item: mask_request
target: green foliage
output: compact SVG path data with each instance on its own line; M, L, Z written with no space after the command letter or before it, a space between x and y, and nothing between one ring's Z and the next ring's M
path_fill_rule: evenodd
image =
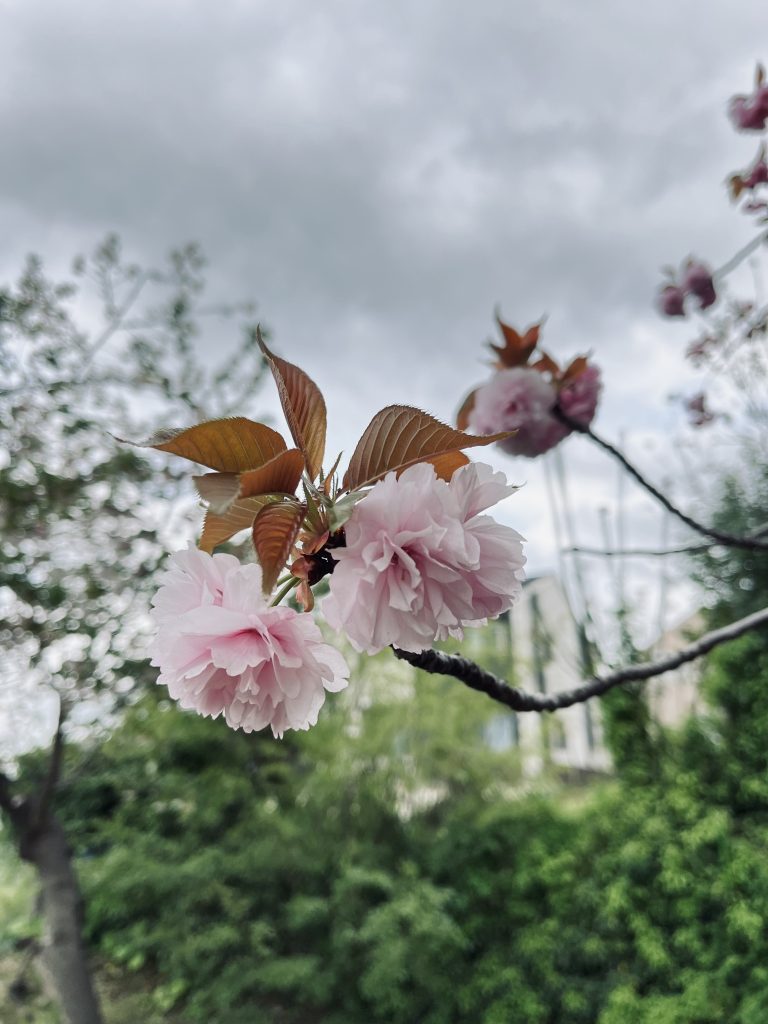
M759 1024L768 999L768 858L768 820L759 803L732 804L735 779L748 788L764 777L756 744L745 744L750 718L746 710L738 730L719 712L666 743L656 779L607 782L574 809L536 795L509 797L515 774L504 759L467 740L472 720L464 718L463 772L424 805L402 796L434 781L463 724L450 708L456 687L420 677L403 715L408 676L387 659L372 662L380 677L361 680L359 692L328 707L317 729L278 745L266 737L246 737L146 697L107 743L76 759L85 769L62 793L62 816L69 822L87 895L89 939L103 954L126 969L157 972L156 1006L175 1008L189 1024L321 1021L327 1024L404 1024L408 1022L504 1024L616 1024L620 1021ZM713 669L713 679L752 666L754 699L768 688L768 663L736 644ZM446 711L440 725L430 728L425 712ZM727 765L731 781L709 784Z

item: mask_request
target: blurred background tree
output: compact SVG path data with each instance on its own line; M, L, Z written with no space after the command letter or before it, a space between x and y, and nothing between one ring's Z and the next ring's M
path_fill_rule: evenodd
M355 684L325 708L317 727L278 743L179 711L157 689L145 659L146 609L163 553L194 531L188 494L163 463L114 445L107 432L142 438L156 428L248 409L262 371L247 325L242 350L221 374L201 371L191 340L203 306L200 256L191 249L175 255L162 273L125 269L112 239L78 269L80 285L53 286L34 262L3 300L3 358L9 376L2 421L9 456L0 473L3 519L4 694L10 713L0 794L7 822L0 879L0 950L14 951L6 971L10 1022L100 1021L84 951L95 957L106 1022L328 1024L454 1024L470 1019L485 1024L763 1022L768 1004L764 920L768 914L767 663L765 633L756 633L712 655L704 683L708 709L676 732L651 727L641 693L610 711L607 735L618 771L586 788L566 785L552 767L534 784L522 777L518 751L494 752L486 733L498 707L451 681L413 672L386 652L374 659L350 656ZM766 605L766 554L713 547L680 557L702 586L712 626ZM714 522L739 535L764 524L766 470L760 449L746 444L736 473L723 477ZM95 284L110 326L87 335L75 329L72 307L85 284ZM40 957L62 1009L35 993L27 963ZM477 661L504 673L496 636L472 644ZM41 891L40 925L29 904L33 887ZM54 736L52 752L23 754ZM21 872L19 852L38 873Z
M81 1024L99 1019L79 939L77 885L52 799L59 780L64 737L104 732L141 687L154 681L145 656L149 596L170 538L191 533L189 501L174 472L115 442L113 434L138 439L161 427L178 426L249 406L262 377L262 365L246 308L204 305L204 259L194 245L173 252L163 268L147 270L124 261L117 238L109 236L90 257L75 260L72 279L59 284L46 277L39 259L30 257L17 284L0 292L0 521L3 529L0 550L0 647L2 651L0 751L0 803L10 823L19 854L39 869L46 932L41 945L46 974L71 1021ZM243 336L222 361L199 353L206 318L236 316ZM35 778L16 779L16 757L22 750L52 742L51 756Z

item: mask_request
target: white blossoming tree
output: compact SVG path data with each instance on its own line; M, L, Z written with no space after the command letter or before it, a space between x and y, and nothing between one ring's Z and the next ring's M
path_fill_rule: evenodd
M144 270L124 262L116 238L108 238L89 259L77 260L72 279L60 285L49 281L37 259L30 258L17 284L0 292L0 516L3 525L0 552L0 639L3 665L0 674L0 802L19 851L38 871L45 931L40 958L68 1021L91 1024L101 1020L81 942L78 885L53 803L67 734L97 731L142 684L155 683L146 663L149 593L172 538L190 514L184 481L170 468L154 464L114 441L109 433L149 430L158 422L225 412L251 401L264 367L244 307L210 311L236 314L246 330L226 366L203 370L196 354L203 304L203 261L195 246L176 251L161 270ZM22 751L47 744L54 735L51 753L36 785L19 786L15 766Z

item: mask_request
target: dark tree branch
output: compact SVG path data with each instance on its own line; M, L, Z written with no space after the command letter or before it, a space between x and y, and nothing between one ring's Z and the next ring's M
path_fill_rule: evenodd
M66 717L66 709L63 701L60 697L60 706L57 727L50 753L47 772L40 791L35 800L35 806L33 828L42 826L47 816L61 773L64 743L63 734L63 727Z
M13 821L18 811L18 802L16 797L11 779L4 773L0 771L0 808L7 813Z
M392 648L397 657L426 672L451 676L473 689L518 712L547 712L569 707L605 693L616 687L627 683L644 681L663 674L701 657L716 647L748 632L768 625L768 607L719 629L707 633L691 644L670 655L656 661L630 665L603 676L597 676L572 689L551 694L527 692L513 686L460 655L452 655L429 649L416 654Z
M661 549L643 548L619 548L615 549L574 546L562 549L564 554L577 554L600 557L665 557L682 554L708 551L713 546L711 542L692 545L682 545L676 548Z
M652 484L627 458L619 449L595 433L590 427L582 425L567 415L556 405L552 411L553 415L571 429L587 437L617 460L631 476L669 512L695 531L725 546L750 550L768 550L768 541L758 539L762 529L752 534L742 536L734 535L700 523L677 507L666 495Z

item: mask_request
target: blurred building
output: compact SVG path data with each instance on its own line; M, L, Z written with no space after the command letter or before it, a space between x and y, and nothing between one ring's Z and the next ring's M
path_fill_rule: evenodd
M671 728L679 727L690 717L701 713L703 705L700 689L701 661L693 661L649 681L648 686L648 696L652 716L661 725ZM654 645L650 653L654 659L670 654L688 645L691 641L705 632L706 624L702 611L697 611L675 627L664 632Z
M523 690L551 694L574 688L591 675L588 638L574 616L561 581L551 574L526 580L521 597L513 609L480 631L467 630L460 650L483 666ZM538 776L549 764L577 774L600 773L611 770L611 758L604 742L600 699L596 698L552 714L499 712L488 722L484 741L495 751L519 748L526 777ZM665 728L676 728L704 709L700 690L701 662L694 661L647 682L647 690L652 718ZM699 610L661 636L647 653L652 660L681 649L706 630L704 616Z
M562 585L554 575L526 579L521 598L512 610L482 630L466 632L461 652L522 689L542 693L555 693L575 687L589 674L588 642L582 628L574 616ZM519 715L504 710L488 722L485 740L495 751L520 747L524 773L529 777L539 775L548 763L579 774L610 771L611 761L604 744L599 701L595 699L558 712L554 715L530 713Z

